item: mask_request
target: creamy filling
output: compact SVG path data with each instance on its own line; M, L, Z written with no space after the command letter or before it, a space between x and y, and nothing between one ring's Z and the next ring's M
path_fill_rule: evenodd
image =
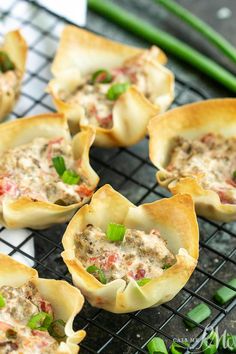
M20 287L16 288L9 286L0 286L0 294L4 299L5 305L0 308L0 354L6 354L10 353L17 354L30 354L35 353L54 354L60 344L51 336L49 334L47 330L43 331L29 328L27 325L31 317L43 311L53 316L53 312L50 303L43 299L34 285L30 282Z
M137 57L137 59L127 63L120 67L114 68L109 70L112 76L112 79L110 83L99 83L91 84L91 74L86 76L81 84L72 94L68 95L61 93L61 98L68 103L79 103L84 109L85 113L85 117L82 124L89 124L108 129L112 128L113 124L113 118L112 114L115 101L107 99L106 94L111 86L117 83L128 83L136 86L141 93L147 98L154 102L153 94L148 84L147 75L145 68L145 62L157 56L157 48L153 47L151 49L146 51L143 55Z
M152 278L161 276L163 271L175 262L175 257L168 249L158 230L151 230L149 234L140 230L130 229L126 229L125 235L123 241L119 242L113 242L109 241L105 233L99 228L89 224L82 232L76 234L74 239L76 256L87 270L89 266L94 265L103 271L107 280L110 281L117 279L123 279L127 281L131 279L138 280L145 278Z
M199 138L201 139L189 140L179 136L176 140L176 145L172 152L169 164L166 168L172 178L187 177L195 177L204 189L211 189L218 193L222 203L236 204L236 180L233 174L236 169L236 137L226 138L219 134L210 133Z
M0 203L4 198L9 197L12 199L17 199L20 197L27 197L37 201L44 201L64 205L68 205L79 202L85 197L90 195L92 191L87 184L85 179L81 174L79 184L71 185L64 183L56 171L51 158L58 156L63 156L68 169L76 169L78 172L79 161L74 161L72 151L71 145L67 143L63 137L60 137L50 140L43 138L36 138L31 142L27 144L19 146L4 152L0 160Z
M4 73L0 71L0 91L6 92L9 93L13 91L17 94L19 90L20 82L19 72L16 70L9 70Z

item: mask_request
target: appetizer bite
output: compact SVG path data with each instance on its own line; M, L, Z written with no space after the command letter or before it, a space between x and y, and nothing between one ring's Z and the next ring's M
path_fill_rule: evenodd
M76 131L91 126L96 127L96 135L95 144L101 146L128 146L136 143L145 136L147 124L151 117L165 110L173 100L174 79L172 73L160 64L166 62L166 57L160 49L154 46L147 50L132 47L115 42L73 26L66 26L62 34L58 50L52 66L52 72L55 78L49 83L48 89L52 96L58 111L62 112L67 116L71 130Z
M94 194L90 204L81 208L71 220L63 237L63 245L65 250L62 256L72 276L73 282L80 289L91 305L102 308L115 313L125 313L146 308L152 306L157 306L172 299L187 282L196 265L198 257L198 227L191 197L187 195L179 195L169 199L165 199L136 207L124 197L114 190L109 185L105 185Z
M37 229L45 228L55 223L60 223L68 221L76 210L82 205L88 201L97 185L99 178L89 164L89 150L94 138L94 132L90 129L76 135L71 140L66 118L58 114L45 114L28 118L24 118L4 124L0 128L0 223L10 228L25 227L31 227Z
M169 189L173 194L182 193L187 193L191 195L195 203L197 213L208 218L226 222L236 220L236 103L236 99L215 99L184 106L173 110L151 120L148 128L150 136L150 158L156 167L158 167L157 178L159 184Z
M7 33L4 38L2 45L0 45L0 120L7 116L6 115L10 113L19 95L21 82L24 74L26 61L27 51L27 45L24 39L18 30L16 30Z
M81 311L84 301L84 299L79 290L64 281L49 279L42 279L38 277L37 271L18 262L6 255L0 253L0 351L2 354L13 353L19 353L30 354L35 353L60 354L75 354L79 352L79 344L85 336L85 331L81 330L74 332L72 326L74 318Z

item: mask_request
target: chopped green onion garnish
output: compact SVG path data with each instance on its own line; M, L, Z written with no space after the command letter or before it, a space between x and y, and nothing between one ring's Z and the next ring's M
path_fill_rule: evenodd
M216 292L213 297L218 303L222 305L231 300L236 296L236 289L235 291L226 287L227 286L222 286L224 287L219 288ZM236 278L233 279L227 283L229 285L236 288Z
M67 184L72 185L78 184L79 180L80 182L80 177L75 171L71 170L65 170L62 176L61 177L62 181Z
M165 270L171 267L173 265L169 264L164 264L162 268L164 270Z
M233 181L234 180L236 180L236 169L232 174Z
M225 334L221 337L220 344L220 349L223 349L229 352L236 353L236 335L232 335L228 333L225 336Z
M151 339L147 345L147 347L149 354L157 354L155 353L162 354L168 354L166 346L164 340L159 337L154 337L152 340Z
M51 324L53 320L53 316L45 312L40 312L37 314L32 316L28 322L27 325L29 328L43 331L49 330L48 329Z
M136 282L139 286L143 286L149 282L150 282L151 279L149 278L143 278L136 281Z
M59 176L62 176L66 169L65 162L63 156L57 156L52 158L53 165L57 172Z
M213 331L203 340L202 345L202 347L201 348L204 354L213 354L217 353L217 351L219 344L219 338L217 333Z
M124 225L113 223L109 223L107 227L106 234L107 238L111 241L115 242L118 241L122 241L124 237L126 231L126 227Z
M107 280L104 273L101 269L94 265L90 265L92 266L87 267L86 271L91 274L97 275L97 276L99 280L102 284L106 284L107 282Z
M7 329L6 333L6 337L9 339L16 339L17 337L17 332L15 330L11 329Z
M111 73L104 69L100 69L93 73L91 80L91 82L92 84L97 83L110 83L112 81L112 77Z
M173 342L171 345L170 350L172 354L180 354L184 353L187 349L187 348L189 345L189 343L188 342L184 342L180 344L176 342Z
M0 308L2 308L6 305L4 297L0 294Z
M0 71L5 72L10 70L14 70L15 69L15 65L13 63L10 59L6 52L0 51Z
M65 333L64 329L65 327L65 323L62 319L58 319L58 320L53 321L50 325L48 329L49 334L55 338L60 339L64 338L65 337Z
M211 311L209 307L206 304L202 303L201 303L187 313L186 316L190 319L194 321L199 324L205 320L211 315ZM196 327L196 324L195 324L191 322L186 319L184 319L185 324L189 327L192 328Z
M106 97L110 100L117 100L121 94L123 94L129 88L130 84L126 82L127 83L117 83L112 85L107 92Z

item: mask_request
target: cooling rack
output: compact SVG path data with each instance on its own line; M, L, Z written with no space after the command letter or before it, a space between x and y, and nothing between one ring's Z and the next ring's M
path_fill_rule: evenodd
M197 352L201 338L205 336L210 326L217 328L221 334L225 330L235 333L235 315L233 311L235 300L222 307L213 302L212 296L216 290L223 285L235 275L236 254L235 250L236 240L236 224L218 223L199 218L200 236L200 257L198 265L190 280L178 295L171 301L157 308L144 310L129 314L115 315L92 307L86 303L82 311L78 316L75 322L75 328L84 328L88 335L81 345L81 354L92 353L108 353L116 354L147 353L146 345L151 338L156 335L162 337L169 346L173 340L181 341L188 339L191 344L189 351ZM0 7L1 12L0 35L13 28L20 28L29 45L29 53L27 69L20 99L13 112L9 117L10 120L55 110L49 97L44 91L50 76L50 65L57 45L60 32L65 23L64 19L50 13L34 3L24 0L9 0L1 2ZM169 196L168 192L158 186L155 180L155 170L148 158L148 138L131 148L107 149L93 148L91 152L91 163L101 178L100 185L108 183L136 204L147 202ZM28 230L17 230L11 231L0 228L0 250L33 266L37 269L41 277L47 277L72 281L60 256L62 249L61 239L66 226L65 224L41 231ZM197 87L188 84L179 78L177 72L176 83L176 97L173 107L207 98L208 94ZM212 313L209 319L191 331L185 328L183 321L187 312L201 301L209 305Z

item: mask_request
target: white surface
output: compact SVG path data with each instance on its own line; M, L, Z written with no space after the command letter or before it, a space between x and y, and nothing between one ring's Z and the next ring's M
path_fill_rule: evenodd
M80 26L84 26L86 21L86 0L38 0L38 4L39 3L60 16L62 16L76 24Z
M24 242L31 233L31 231L25 229L21 229L11 230L4 229L0 234L0 238L4 240L13 246L17 247L18 246ZM33 238L30 238L25 244L20 247L21 250L27 254L32 255L30 256L34 257L34 245ZM17 252L13 254L13 258L29 266L33 266L34 262L29 258L18 252ZM0 240L0 251L1 253L10 254L14 249L6 244Z

